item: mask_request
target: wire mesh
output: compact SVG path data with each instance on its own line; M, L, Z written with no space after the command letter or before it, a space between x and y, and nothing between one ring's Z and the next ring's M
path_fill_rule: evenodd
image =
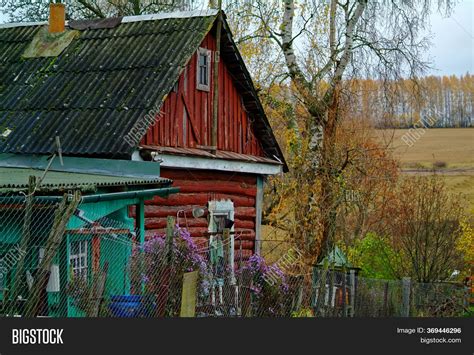
M372 279L359 277L356 290L357 294L355 305L355 315L362 317L399 317L403 316L402 308L403 302L403 286L401 280L394 280Z
M206 240L192 238L186 229L170 221L166 233L148 236L142 243L126 207L106 215L97 207L83 204L71 194L62 200L12 194L0 196L0 316L7 317L176 317L181 316L212 317L388 317L404 315L404 305L409 304L411 316L459 316L466 307L468 293L466 287L445 283L411 283L408 304L405 299L404 286L401 280L382 280L360 277L356 271L316 267L301 267L298 250L286 242L259 240L261 249L268 252L250 256L242 249L245 241L241 234L227 230L210 234Z
M439 283L414 283L412 290L413 297L412 295L411 311L414 316L423 317L455 317L468 313L469 303L470 289L463 285L445 282L441 282Z

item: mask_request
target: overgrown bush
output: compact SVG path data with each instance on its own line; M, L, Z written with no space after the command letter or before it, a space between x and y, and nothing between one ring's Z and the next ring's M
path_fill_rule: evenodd
M398 257L399 257L390 244L390 241L374 233L367 233L367 235L361 239L355 241L353 246L348 248L348 257L351 263L361 268L361 276L376 279L390 279L397 278L392 267L397 261Z
M132 289L135 293L155 296L158 303L160 299L166 301L165 316L178 316L180 308L183 276L185 273L198 270L201 280L207 277L208 273L207 264L204 258L199 252L198 248L186 229L176 226L174 233L171 250L166 246L166 235L158 235L145 242L143 246L138 246L133 249L130 261L130 270Z
M257 254L251 256L242 271L250 273L252 281L250 288L252 303L252 310L253 314L263 317L268 317L289 316L287 301L289 286L287 283L285 275L281 269L276 265L267 265L263 257Z

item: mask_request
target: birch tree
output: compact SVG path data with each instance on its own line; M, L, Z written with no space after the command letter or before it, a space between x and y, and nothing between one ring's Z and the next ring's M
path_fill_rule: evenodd
M435 3L428 0L410 1L328 0L285 0L281 3L258 0L247 2L239 17L250 17L255 24L247 34L240 34L240 41L250 41L271 40L281 59L281 71L269 73L269 81L290 82L295 99L303 110L299 115L304 118L297 135L300 141L294 154L296 163L292 165L294 179L286 196L293 196L292 203L295 219L299 225L292 231L293 237L298 238L300 244L316 262L335 241L337 215L343 202L341 198L346 170L364 153L363 148L347 150L337 148L336 139L343 115L350 116L350 106L345 114L342 112L347 98L351 96L350 83L353 78L371 78L382 83L393 83L403 78L415 78L423 73L429 66L424 55L429 46L427 27L430 13L435 10L449 13L451 3L439 1ZM381 96L386 101L392 101L397 87L388 84ZM288 126L294 126L295 115L288 115ZM368 174L367 170L359 170L360 175Z

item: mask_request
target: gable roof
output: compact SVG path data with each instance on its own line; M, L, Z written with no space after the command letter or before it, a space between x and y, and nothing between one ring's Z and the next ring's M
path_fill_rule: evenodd
M80 156L129 157L136 148L128 144L124 138L131 131L132 127L152 109L162 104L190 58L213 26L219 14L214 10L138 16L92 21L75 21L69 23L69 29L79 30L77 35L58 57L23 58L22 54L43 27L44 23L9 25L0 26L0 153L47 154L55 152L55 137L60 135L63 154ZM254 88L251 78L233 41L228 27L224 20L222 55L234 73L238 88L242 93L245 107L255 118L255 127L268 157L284 160Z

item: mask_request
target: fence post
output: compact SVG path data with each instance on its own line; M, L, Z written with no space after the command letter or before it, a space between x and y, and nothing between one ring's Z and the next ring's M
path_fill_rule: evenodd
M353 317L354 317L355 313L355 270L350 270L350 304L351 302L350 309L350 316Z
M343 317L347 317L347 312L346 293L346 283L347 273L345 269L342 272L342 291L343 313Z
M325 310L328 312L324 314L326 315L324 316L334 316L334 312L336 307L336 303L334 302L333 304L333 299L335 302L334 287L335 270L331 269L329 272L329 280L328 301L328 305Z
M170 266L172 262L173 258L173 244L174 224L174 219L171 215L167 217L166 238L166 247L168 266Z
M105 289L105 285L108 271L108 262L105 262L102 270L99 269L95 274L92 283L92 287L90 293L90 300L91 306L87 313L87 317L98 317L99 315L101 303L102 303Z
M238 265L239 275L238 286L237 291L238 289L237 306L237 315L240 316L242 315L242 311L243 301L242 303L243 297L242 291L243 289L243 284L242 280L243 276L242 261L242 241L239 237L239 267Z
M402 279L402 317L409 317L410 313L410 303L411 283L411 278L409 277L405 277L403 278Z
M25 306L25 315L30 317L39 315L45 312L47 299L45 292L50 275L50 271L53 259L63 239L68 224L70 219L80 202L81 196L80 192L76 190L73 200L69 203L67 195L64 195L60 204L54 213L54 219L52 227L46 241L44 256L39 266Z
M303 291L304 283L304 279L301 277L299 277L297 278L299 282L297 299L296 306L296 311L300 311L302 303L303 303L303 295L304 289Z
M387 317L389 316L388 311L388 297L389 283L387 282L385 282L384 287L384 292L383 305L383 309L382 316Z
M183 278L182 293L181 302L180 317L194 317L195 315L196 304L197 292L197 283L199 275L199 271L189 272L184 274Z

